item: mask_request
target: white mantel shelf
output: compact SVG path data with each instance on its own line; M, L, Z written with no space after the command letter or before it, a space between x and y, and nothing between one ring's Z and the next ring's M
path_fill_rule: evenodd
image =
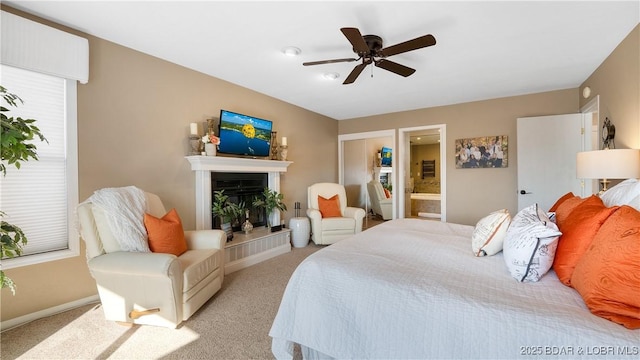
M268 187L275 191L280 192L280 174L287 171L288 166L294 162L288 161L284 161L244 158L216 156L206 156L197 155L185 157L191 163L191 170L195 172L195 176L196 230L212 229L211 210L212 203L211 180L211 172L265 173L268 173ZM272 213L271 219L273 224L280 224L280 215L277 211Z
M269 160L261 159L213 156L206 156L196 155L186 157L191 164L191 170L198 171L241 172L286 172L288 166L293 163L290 161Z

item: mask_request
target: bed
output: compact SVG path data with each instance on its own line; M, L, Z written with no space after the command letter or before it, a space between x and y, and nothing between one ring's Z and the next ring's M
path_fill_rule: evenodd
M638 358L640 343L640 330L631 330L590 313L579 293L560 282L552 270L536 282L522 283L515 280L506 269L502 253L484 257L473 256L469 242L475 227L420 219L397 219L379 225L316 252L302 262L291 277L270 332L273 354L279 359L291 359L294 353L294 344L299 344L304 358L375 359L450 359L482 358L503 359L543 357L584 358Z

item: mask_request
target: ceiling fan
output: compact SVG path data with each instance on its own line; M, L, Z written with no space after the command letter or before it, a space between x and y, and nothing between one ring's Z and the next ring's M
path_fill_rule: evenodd
M436 45L436 40L431 34L426 35L391 46L383 48L383 42L381 37L376 35L362 35L357 28L347 27L339 29L353 46L353 50L358 56L358 58L347 58L307 62L303 63L304 66L343 62L350 62L362 60L361 64L355 66L355 67L342 84L349 84L353 83L364 69L367 66L373 63L376 66L405 77L412 75L416 70L386 59L388 57L426 47Z

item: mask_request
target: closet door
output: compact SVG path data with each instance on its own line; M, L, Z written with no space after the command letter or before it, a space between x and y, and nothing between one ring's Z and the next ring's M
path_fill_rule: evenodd
M583 114L567 114L550 116L517 118L517 171L518 193L518 211L535 203L539 204L543 210L548 210L558 198L570 191L579 196L584 196L585 191L581 179L576 178L576 155L585 148L583 118Z

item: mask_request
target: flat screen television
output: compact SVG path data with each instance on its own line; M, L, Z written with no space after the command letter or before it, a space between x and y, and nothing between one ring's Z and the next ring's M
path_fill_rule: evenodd
M392 149L388 147L382 147L381 152L381 165L384 166L391 166L392 164Z
M270 147L272 127L272 121L258 118L225 110L220 111L219 131L220 143L217 150L221 153L251 157L267 157L270 153Z

